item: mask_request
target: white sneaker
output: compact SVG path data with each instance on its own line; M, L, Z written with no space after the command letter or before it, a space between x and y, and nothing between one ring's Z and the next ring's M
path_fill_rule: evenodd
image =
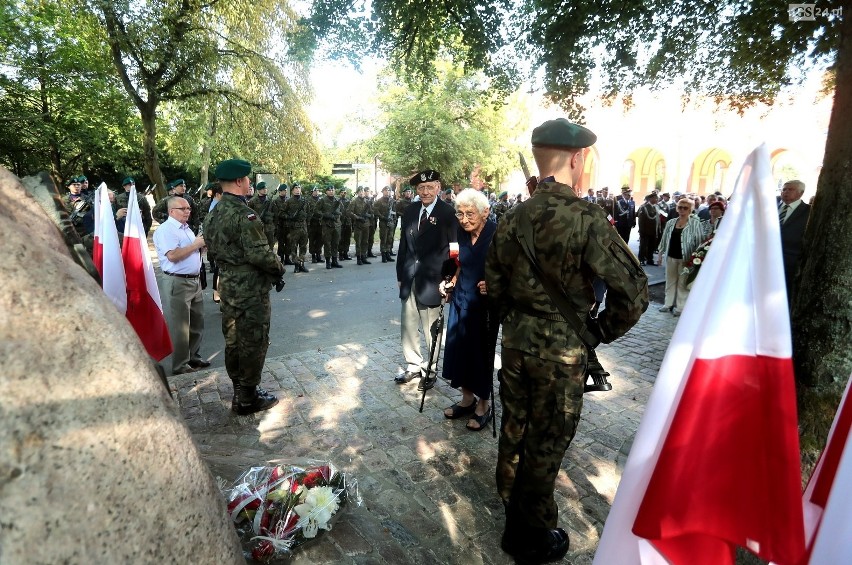
M668 312L672 311L673 308L672 307L662 306L664 307L660 307L659 310L661 312Z

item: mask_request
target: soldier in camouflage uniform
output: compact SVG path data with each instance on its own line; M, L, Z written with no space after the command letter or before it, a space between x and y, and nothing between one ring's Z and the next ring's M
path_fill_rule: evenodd
M369 222L371 215L369 205L364 195L365 191L364 187L359 186L356 191L356 196L351 203L348 211L353 227L357 265L361 265L370 264L366 257L367 251L367 240L369 232Z
M533 154L542 177L532 197L504 214L486 258L487 292L499 307L503 324L501 385L500 392L503 408L496 475L498 491L506 506L506 524L501 547L520 562L541 563L562 559L570 545L565 530L557 527L557 506L553 497L554 483L563 458L579 422L586 374L587 347L596 347L595 341L608 343L624 334L635 324L648 305L647 279L637 260L597 206L575 196L572 186L580 179L584 165L584 149L597 141L593 132L560 118L538 126L532 133ZM535 227L530 244L544 275L561 290L586 329L582 330L586 343L562 315L542 285L518 242L519 219L523 213ZM606 310L593 320L588 314L594 302L592 277L601 277L610 287Z
M377 229L378 221L377 216L373 213L373 209L375 201L375 196L370 189L365 187L365 197L369 205L370 213L371 215L368 221L369 230L368 235L367 252L365 257L374 258L376 257L372 251L372 247L375 241L375 234Z
M270 248L261 221L244 200L250 184L251 165L247 161L232 159L218 164L215 173L224 191L222 199L208 216L204 226L204 235L208 248L208 256L215 260L219 268L219 290L221 299L222 327L225 340L225 366L234 387L234 400L231 408L238 414L244 415L268 409L277 404L278 398L258 388L268 346L271 311L269 293L272 285L279 281L284 272L284 266Z
M314 213L314 215L320 218L322 223L323 245L325 260L327 269L336 268L342 268L338 261L336 254L339 242L341 221L340 201L334 197L334 185L326 185L326 196L318 200Z
M503 215L508 211L510 207L508 201L508 194L505 190L498 195L497 202L493 207L492 210L494 214L496 222L499 222Z
M272 195L271 210L275 227L275 231L277 243L277 254L281 259L285 266L295 264L290 259L289 252L288 237L289 239L288 227L282 215L283 208L288 198L287 193L289 187L286 183L282 183L277 187L276 195Z
M309 217L308 229L309 249L312 259L312 263L321 263L323 239L322 220L321 216L317 212L317 208L320 201L319 188L316 184L311 187L311 195L309 201L311 205L311 214Z
M353 234L353 224L348 214L348 208L351 202L345 189L340 189L339 196L341 203L341 234L338 246L338 257L339 261L352 260L348 253Z
M199 210L198 205L192 197L186 193L186 185L184 179L176 179L168 184L169 196L179 196L187 201L191 208L191 215L188 224L194 232L198 232L199 224ZM152 212L153 217L158 223L162 224L168 219L167 202L168 198L164 198L155 206Z
M270 250L273 250L276 241L275 232L276 225L275 224L274 211L272 207L273 200L268 197L268 189L265 182L262 181L257 184L254 196L248 200L248 206L254 210L263 223L264 232L266 236Z
M119 233L124 233L129 198L131 189L136 186L133 177L127 177L122 182L122 186L124 191L116 195L113 204L113 212L116 219L116 226ZM138 205L141 213L144 230L147 237L152 225L152 218L150 205L144 193L137 192L136 195Z
M386 185L382 190L382 197L374 202L373 210L379 224L379 236L380 250L383 263L396 261L390 255L393 244L394 233L396 226L396 214L393 201L390 196L391 189Z
M412 190L410 186L406 186L402 191L400 199L395 202L395 208L396 216L399 220L401 225L401 219L405 210L412 202ZM392 256L397 256L392 250L389 255Z
M280 209L280 217L288 232L286 255L292 257L295 264L294 273L305 272L310 272L304 265L304 259L307 248L308 237L307 226L307 220L312 211L312 207L307 198L302 198L300 185L294 185L291 192L291 196Z
M92 235L94 230L94 204L92 196L82 194L82 184L77 176L70 178L66 184L69 192L62 196L62 201L70 215L73 227L84 243L89 251L92 252L93 238L89 237L88 244L85 238Z

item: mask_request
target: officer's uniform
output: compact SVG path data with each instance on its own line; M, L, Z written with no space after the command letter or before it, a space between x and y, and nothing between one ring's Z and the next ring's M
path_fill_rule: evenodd
M342 267L339 263L336 254L339 242L341 221L340 201L335 198L333 193L334 187L330 185L326 189L326 195L318 200L313 216L320 218L322 227L323 245L325 260L327 269L334 267L338 268Z
M290 257L295 265L294 272L309 272L304 266L304 260L307 249L308 236L307 225L307 220L313 210L308 198L300 195L293 195L280 207L280 221L288 232L286 254Z
M369 229L369 222L372 216L368 202L364 197L363 189L359 188L356 196L350 204L348 212L350 220L352 224L355 243L356 260L358 265L371 264L367 260Z

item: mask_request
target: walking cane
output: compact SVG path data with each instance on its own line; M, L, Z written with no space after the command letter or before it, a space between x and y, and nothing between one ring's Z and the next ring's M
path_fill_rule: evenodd
M437 371L436 369L441 347L441 337L443 333L444 325L444 307L446 303L446 296L441 301L438 318L430 329L432 336L432 341L430 359L427 368L425 378L428 381L430 374L434 374L437 381ZM425 386L422 394L419 412L422 413L425 401L426 393L428 389Z

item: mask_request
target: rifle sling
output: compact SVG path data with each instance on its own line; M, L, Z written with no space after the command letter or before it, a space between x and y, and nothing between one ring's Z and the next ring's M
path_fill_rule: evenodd
M594 348L590 345L597 341L574 310L569 306L569 300L562 289L558 287L545 275L536 259L533 249L533 236L532 225L524 207L520 206L518 212L518 226L517 241L531 265L533 272L544 288L552 302L569 325L579 336L589 350Z

